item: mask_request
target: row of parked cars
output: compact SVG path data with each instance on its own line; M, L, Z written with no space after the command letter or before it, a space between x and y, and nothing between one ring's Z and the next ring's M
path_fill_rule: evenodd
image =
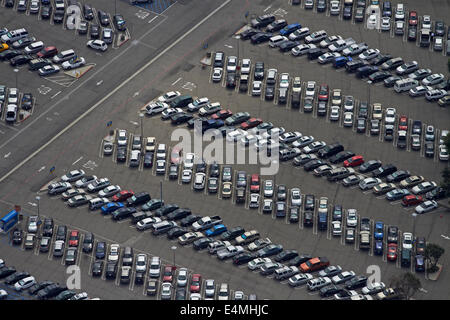
M41 300L45 299L64 300L98 300L98 298L89 298L86 292L77 293L72 290L68 290L66 286L50 281L46 281L38 282L35 277L26 272L20 272L13 266L7 266L4 260L0 259L0 277L6 285L18 292L28 293L30 297ZM0 289L0 299L8 299L8 293L6 290Z
M34 99L31 93L25 93L20 94L18 88L8 88L4 85L0 85L0 117L4 117L5 121L12 124L16 122L18 119L19 106L23 110L30 111L33 107L34 103Z
M383 54L377 49L369 48L365 42L358 43L352 38L345 39L339 35L328 35L325 30L316 31L311 33L308 27L303 27L298 23L289 24L283 19L273 21L268 25L265 32L255 28L245 30L239 37L243 40L251 39L252 44L267 42L271 48L277 48L282 52L291 51L293 56L307 55L309 60L317 60L322 64L331 63L336 69L345 67L347 72L356 73L357 77L362 79L367 78L373 83L383 81L387 87L394 87L395 92L405 92L417 87L422 90L415 89L413 96L425 96L428 101L435 101L440 100L440 105L447 106L449 98L445 98L449 89L449 81L441 74L433 74L429 69L420 68L416 61L405 62L401 57L394 57L389 54ZM396 69L395 75L389 71ZM274 15L267 15L274 19ZM278 30L279 34L275 35ZM303 44L299 43L304 40Z
M372 109L372 118L370 119L370 112L368 102L361 102L358 111L355 99L351 96L343 96L342 91L338 89L330 90L327 84L317 85L315 81L309 81L303 85L300 77L296 77L292 80L288 72L278 75L277 69L272 68L265 71L264 62L256 62L254 66L253 81L251 87L251 95L260 96L265 79L265 100L274 99L276 88L279 105L288 102L288 92L291 91L291 108L300 108L300 101L303 93L303 112L312 113L314 109L314 105L317 104L317 115L323 117L328 116L331 122L337 122L341 120L344 127L355 127L357 133L365 133L369 130L371 135L380 135L383 118L383 110L381 104L374 103ZM405 149L409 143L413 150L420 151L422 144L422 123L419 119L414 121L412 127L412 134L408 135L407 117L403 115L399 119L406 119L406 125L401 126L397 147ZM249 75L252 65L250 59L243 59L240 64L235 57L228 57L228 61L232 61L232 66L227 62L226 68L227 72L234 72L235 65L241 64L239 92L247 92L249 84ZM393 141L396 130L395 124L398 118L395 107L385 109L383 141ZM426 128L426 137L424 141L425 157L434 158L435 154L435 128L429 124ZM448 152L441 143L438 147L440 161L448 161ZM217 52L214 65L222 65L225 58L223 52ZM214 67L214 70L221 69L223 67ZM417 76L417 72L409 76ZM213 71L213 82L215 73ZM244 76L245 81L241 82ZM428 81L426 77L423 81Z
M394 35L401 36L407 35L407 41L414 41L419 40L420 47L429 47L433 42L433 51L442 51L444 47L444 41L446 33L446 28L443 20L434 21L434 29L432 29L432 21L430 15L423 15L419 32L419 16L417 11L412 10L408 12L403 3L397 3L394 10L391 1L383 1L382 5L379 1L370 1L371 11L367 19L367 29L376 29L378 28L382 31L392 31ZM366 7L366 0L361 0L357 2L355 10L354 21L360 23L364 22ZM344 20L348 20L352 19L353 5L353 0L348 0L344 2L342 14ZM340 2L336 0L330 1L330 15L333 16L339 15L341 10ZM325 12L327 8L326 0L317 0L317 12ZM447 33L447 45L446 50L447 56L450 52L450 48L449 41L450 33ZM305 9L312 9L313 0L307 0L311 5L305 5ZM380 8L381 16L376 13L376 7Z

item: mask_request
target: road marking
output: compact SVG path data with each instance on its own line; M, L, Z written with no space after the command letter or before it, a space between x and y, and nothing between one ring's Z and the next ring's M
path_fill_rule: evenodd
M172 86L179 82L182 78L180 77L170 85L172 85Z
M263 12L265 12L271 8L273 6L271 5L270 5L264 9Z
M56 94L51 97L52 100L54 98L61 93L61 91L58 91Z
M8 158L11 154L11 152L10 152L6 154L5 153L4 158Z
M41 167L38 171L39 172L43 171L45 168L45 166Z
M74 165L78 162L84 157L82 156L74 162L71 164Z
M0 178L0 182L4 181L9 176L48 146L70 129L94 110L110 97L132 80L143 71L151 65L180 42L194 31L201 25L224 7L231 2L231 0L227 0L201 20L194 26L172 43L165 49L138 70L100 100L68 125L47 142L23 160L6 174ZM128 47L117 56L110 60L110 62L98 70L96 74L94 74L83 83L73 90L70 94L76 91L80 86L84 84L96 75L122 55L131 47ZM36 117L30 124L21 131L3 143L0 147L0 149L16 137L23 131L28 128L41 117ZM142 36L141 38L146 36L163 22L167 19L165 19L156 25ZM61 100L60 101L48 109L47 112L53 109ZM43 113L41 116L45 115L47 113Z

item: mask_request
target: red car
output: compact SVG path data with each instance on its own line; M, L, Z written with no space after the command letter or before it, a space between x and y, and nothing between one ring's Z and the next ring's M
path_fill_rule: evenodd
M174 147L172 150L171 155L171 163L175 164L179 164L181 160L182 156L182 148L178 147Z
M417 25L418 21L418 16L416 11L410 11L409 16L409 24L410 26L415 25Z
M328 101L329 97L329 89L328 85L324 84L322 84L319 89L318 100L321 101Z
M222 120L227 118L233 115L232 111L228 109L223 109L219 111L211 116L211 118L216 120L218 119L222 119Z
M135 193L131 190L123 190L119 192L112 197L112 201L115 202L120 202L124 201L129 198L133 196L134 194Z
M312 272L320 270L325 268L329 266L330 264L327 258L323 257L315 257L305 262L300 265L300 271L304 273L307 272Z
M201 280L201 275L199 274L193 274L191 279L190 292L193 293L198 293L200 292Z
M44 48L39 52L37 53L37 57L40 58L50 58L58 54L58 51L56 47L54 46L49 46Z
M363 156L359 155L355 156L354 156L344 161L344 167L355 167L360 165L365 162L364 161Z
M399 120L399 123L398 130L403 130L407 131L408 127L408 120L407 116L403 115L402 115Z
M397 257L397 248L398 248L397 244L393 243L391 243L388 245L387 260L392 261L396 261Z
M246 130L257 126L263 122L262 119L258 118L251 118L245 122L241 124L241 129Z
M163 282L172 282L173 278L173 271L174 267L169 265L164 267L163 278Z
M260 191L260 178L258 174L254 174L251 176L250 187L250 191L253 193L259 193Z
M69 237L69 247L78 247L79 239L79 231L77 230L72 230Z
M406 207L408 206L417 205L423 202L423 200L422 196L416 195L407 195L403 197L402 201L402 205Z

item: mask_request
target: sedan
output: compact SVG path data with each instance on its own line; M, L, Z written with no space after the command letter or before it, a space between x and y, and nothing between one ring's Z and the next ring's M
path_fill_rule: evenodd
M419 214L423 214L432 211L438 207L438 206L437 202L433 200L428 200L430 201L426 201L419 205L415 208L415 212Z
M38 72L40 76L47 76L53 74L58 73L60 70L59 66L53 65L47 65L42 68L39 69Z

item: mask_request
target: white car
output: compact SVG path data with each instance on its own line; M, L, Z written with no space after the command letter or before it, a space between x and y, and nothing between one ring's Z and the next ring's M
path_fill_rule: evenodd
M432 74L426 77L422 80L422 84L426 86L430 86L438 84L444 81L445 77L443 74L439 74L435 73L436 74Z
M324 64L332 62L334 59L341 56L341 54L337 52L327 52L320 56L319 55L318 61L320 64Z
M429 201L426 201L417 206L416 205L415 211L416 213L421 214L427 213L437 208L438 206L437 202L433 200Z
M425 95L425 97L428 101L432 101L437 100L449 94L448 93L446 90L440 89L432 89L434 90L427 91Z
M169 91L171 92L166 92L166 93L162 95L157 98L157 101L167 103L169 103L175 99L182 94L179 93L181 92L175 91Z
M292 88L292 92L295 93L301 93L301 86L302 88L301 79L300 77L294 77Z
M235 291L234 294L234 300L244 300L244 295L243 291Z
M433 88L429 86L420 85L416 87L409 90L409 95L412 97L417 97L425 95L427 91L433 90Z
M295 287L306 284L309 280L313 279L313 277L311 274L307 273L299 273L289 278L288 283L290 286Z
M172 284L167 282L165 282L162 284L161 295L161 299L164 300L170 300L172 295Z
M316 88L316 82L314 81L308 81L305 88L305 93L306 97L314 97Z
M303 55L308 53L309 51L309 50L317 48L318 47L314 44L301 44L291 49L291 51L292 55L297 56Z
M368 60L376 58L379 54L381 52L377 49L369 49L365 51L358 56L360 60Z
M193 112L197 111L201 108L209 104L209 100L207 97L203 97L195 100L191 103L189 103L187 109L189 110L187 111Z
M112 29L108 28L103 28L102 33L102 37L104 42L108 44L111 44L113 40L113 33Z
M136 272L146 272L147 270L147 258L146 254L138 254L136 257Z
M33 276L29 276L20 280L14 284L14 287L16 291L21 291L26 289L36 284L36 281L34 277Z
M418 62L416 61L412 61L410 62L404 63L404 64L396 68L396 72L398 75L402 75L411 73L418 69Z
M193 170L192 169L194 165L195 154L193 153L186 153L185 157L183 161L184 168Z
M38 13L40 8L40 4L39 0L31 0L30 7L30 13Z
M109 253L107 258L108 262L113 262L118 261L120 253L120 248L119 244L111 244L110 247Z
M342 53L345 56L354 56L354 55L362 53L364 50L368 49L368 45L364 42L357 44L356 43L351 45L343 50Z
M270 258L264 257L266 258L256 258L248 262L248 268L251 270L257 270L266 263L272 262Z
M367 295L372 295L382 291L385 287L385 284L382 282L378 283L378 282L374 283L371 283L366 286L367 287L362 288L362 294Z
M292 188L291 191L291 198L290 196L291 202L291 207L296 206L301 207L302 203L302 197L300 188Z
M7 298L8 296L8 292L2 289L0 289L0 300L3 300Z
M110 185L103 189L104 190L99 191L98 196L102 198L104 197L106 198L112 196L121 191L121 187L118 185Z
M274 188L274 184L272 180L265 180L264 183L263 187L264 193L264 197L268 197L269 198L273 197Z
M192 179L192 170L190 169L187 169L183 170L181 178L182 183L190 183Z
M338 106L332 106L330 110L330 121L338 121L340 117L340 107Z
M356 227L358 223L358 219L357 210L355 209L347 209L347 216L346 223L347 227Z
M95 50L103 51L103 52L107 50L108 48L108 46L106 42L102 40L90 40L87 42L87 46Z
M38 69L38 74L41 76L45 76L57 73L60 71L60 67L52 64L53 65L47 65L42 68Z
M313 142L302 149L302 153L306 153L307 154L316 152L321 148L326 146L324 145L326 145L324 141L315 141Z
M307 27L303 27L299 29L298 29L289 35L289 40L294 41L300 40L304 38L310 34L310 29Z
M226 71L230 73L232 72L236 72L237 62L238 64L237 57L233 56L229 56L227 59Z
M340 1L336 0L332 0L331 2L330 0L330 15L339 15L340 13Z
M250 195L249 208L259 208L259 203L260 195L256 193L251 193Z
M0 268L4 267L5 265L5 263L3 259L0 259Z
M144 109L147 115L151 116L162 112L169 108L168 104L161 102L151 102L145 106Z
M378 17L376 14L371 14L367 20L367 28L370 29L375 29L377 27L377 23Z
M353 113L351 112L345 112L343 115L343 123L344 127L352 127L353 125Z
M34 216L30 216L28 223L28 232L31 233L36 233L38 229L38 216L32 215Z
M285 143L290 143L296 140L302 136L302 135L300 132L296 131L288 131L290 132L285 132L279 136L279 138L280 142Z
M249 74L251 69L251 60L249 59L243 59L242 61L241 70L241 74Z
M406 232L403 233L402 244L402 248L405 249L412 249L413 245L413 237L412 233Z
M215 67L213 70L212 79L213 82L220 82L222 78L223 74L223 69L219 67Z
M289 86L289 74L287 73L282 73L280 76L279 88L288 88Z
M376 185L381 183L382 182L381 179L377 178L369 177L361 181L359 184L360 189L364 191L365 190L367 190L371 189Z
M383 31L390 31L391 27L391 19L388 17L382 17L381 22L380 29Z
M356 275L354 271L345 271L331 278L332 282L337 285L340 284L344 283L349 280L352 279Z
M242 129L237 129L233 131L228 133L226 139L229 142L236 142L238 141L248 134L248 132Z
M252 96L259 96L261 95L262 83L261 81L254 81L252 85Z
M437 187L437 184L433 181L426 181L422 182L412 188L412 193L416 195L424 194L429 191L430 191L436 187Z
M431 17L428 15L424 15L422 21L422 29L427 29L431 30Z
M387 108L386 110L385 119L385 123L388 124L394 124L396 119L396 109L394 108Z
M73 170L66 174L61 177L61 181L66 182L72 182L80 179L85 176L85 171L80 169L76 169L78 170Z
M192 300L201 300L201 296L202 297L200 293L191 293L189 299Z
M177 281L177 286L180 287L185 287L187 283L188 279L188 270L185 268L180 268L178 272Z
M74 59L73 59L63 62L62 65L63 69L66 70L74 69L82 66L85 65L86 62L84 58L82 57Z
M342 233L342 226L341 221L332 221L332 232L333 236L340 236Z
M444 161L448 161L449 159L449 153L445 145L439 145L439 160Z

